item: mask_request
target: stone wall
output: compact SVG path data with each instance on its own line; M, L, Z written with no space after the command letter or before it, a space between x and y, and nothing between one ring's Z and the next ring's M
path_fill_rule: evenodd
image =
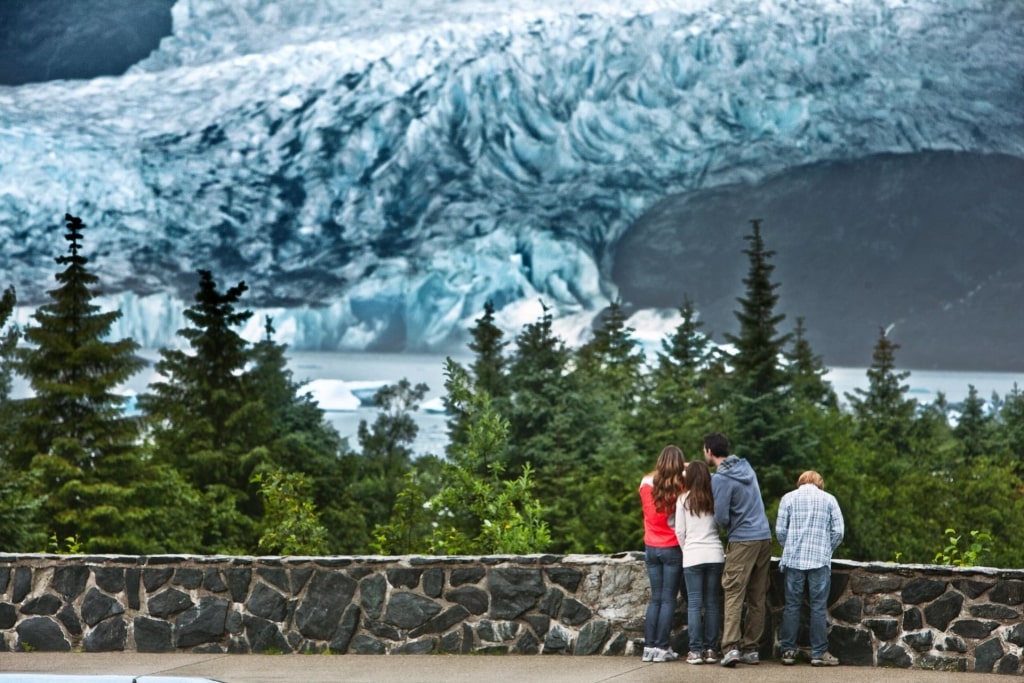
M342 654L457 653L611 655L638 656L649 589L641 552L603 556L359 557L85 556L0 554L0 650L269 653L328 652ZM836 561L830 599L830 648L845 664L1008 673L1022 673L1024 571ZM781 576L774 570L762 657L773 658L782 603ZM681 596L674 634L676 651L686 651L684 592Z

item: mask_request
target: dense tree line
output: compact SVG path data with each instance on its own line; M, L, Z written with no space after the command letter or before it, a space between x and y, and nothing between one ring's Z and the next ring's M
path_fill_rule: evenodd
M132 412L116 389L143 368L134 341L109 339L119 312L103 312L93 303L99 278L87 267L82 220L68 214L56 287L23 330L11 322L17 295L9 287L0 298L0 544L9 551L70 550L125 553L440 553L615 552L643 547L636 487L664 445L675 442L689 458L700 457L703 433L724 430L757 470L770 515L804 469L818 469L847 516L847 539L836 556L864 560L934 561L952 534L967 539L972 530L985 540L978 562L1018 567L1024 559L1024 395L1019 389L985 400L971 386L966 401L951 406L942 395L928 405L915 402L897 363L898 344L880 330L865 387L840 399L824 378L827 370L808 342L803 318L789 328L778 310L779 286L759 221L752 221L745 252L750 267L735 312L739 329L716 344L700 322L695 303L681 295L680 322L651 360L636 339L619 302L602 313L590 341L573 349L555 334L549 310L509 340L497 326L490 302L470 330L473 360L466 368L449 359L445 370L449 441L445 453L413 457L417 426L412 417L429 388L403 380L378 392L376 421L359 425L356 445L341 438L287 367L287 348L274 341L273 321L264 320L265 338L249 343L237 331L253 314L244 308L245 282L223 288L209 271L200 270L180 348L161 350L155 378ZM10 396L15 374L28 381L30 398Z

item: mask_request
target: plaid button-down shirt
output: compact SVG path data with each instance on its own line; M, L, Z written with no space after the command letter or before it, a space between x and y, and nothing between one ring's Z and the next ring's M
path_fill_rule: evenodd
M783 549L779 567L803 570L813 569L829 565L834 551L844 538L844 520L836 498L812 484L805 484L784 495L780 503L776 524L776 536Z

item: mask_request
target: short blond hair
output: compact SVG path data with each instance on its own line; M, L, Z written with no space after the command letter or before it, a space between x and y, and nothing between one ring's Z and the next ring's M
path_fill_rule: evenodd
M797 482L797 487L807 484L812 484L820 489L824 490L824 482L822 476L817 472L809 469L801 474Z

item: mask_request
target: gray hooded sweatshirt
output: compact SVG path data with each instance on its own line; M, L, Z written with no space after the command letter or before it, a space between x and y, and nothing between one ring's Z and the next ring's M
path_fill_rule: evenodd
M714 498L714 517L719 526L727 530L729 542L738 542L771 540L771 533L756 475L747 460L731 454L721 462L712 478L712 491Z

